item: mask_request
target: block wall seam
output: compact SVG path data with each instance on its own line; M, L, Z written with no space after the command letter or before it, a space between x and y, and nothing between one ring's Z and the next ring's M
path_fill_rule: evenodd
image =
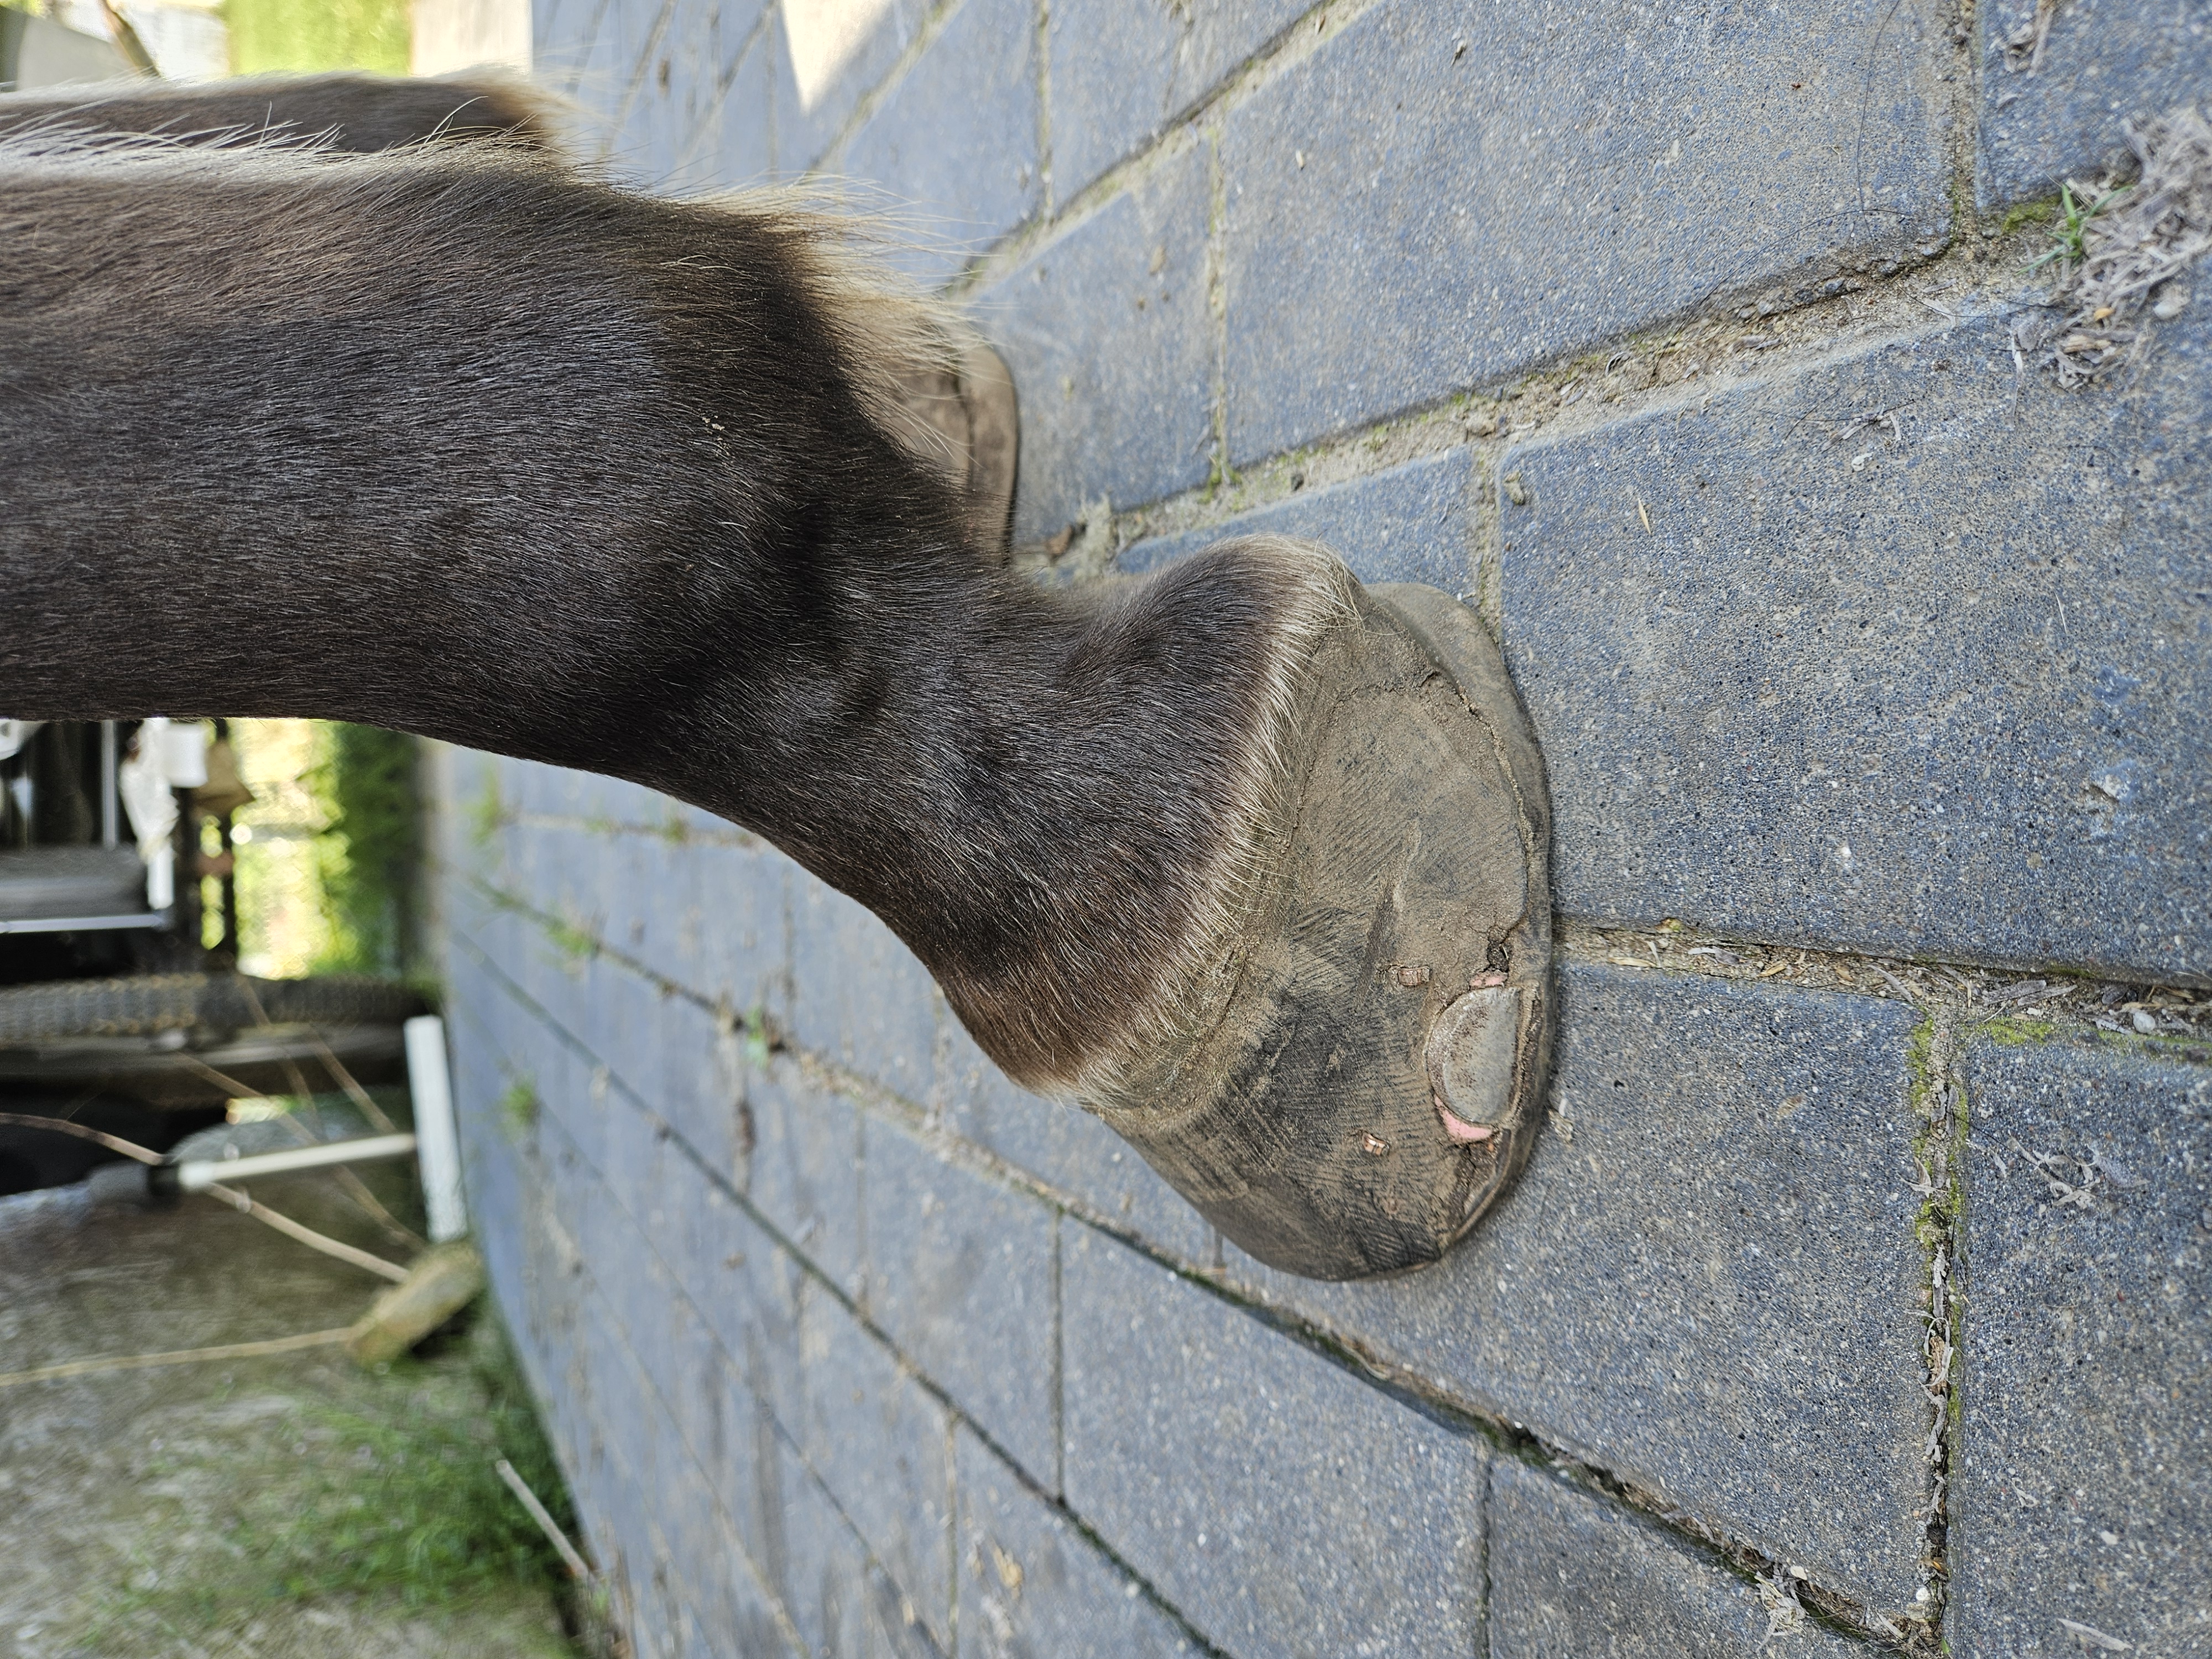
M685 1443L675 1413L650 1371L639 1362L625 1335L625 1353L641 1388L649 1390L665 1420L662 1425L683 1449L709 1497L727 1549L742 1563L795 1653L805 1654L807 1646L781 1597L744 1545L721 1501L720 1492L694 1449ZM647 1521L659 1559L678 1579L684 1577L677 1555L648 1514ZM595 1283L587 1267L581 1271L590 1295L599 1299L611 1316L612 1303ZM607 1443L602 1449L609 1462L627 1467L620 1450Z
M1065 1328L1066 1324L1063 1265L1063 1241L1067 1212L1055 1206L1052 1231L1051 1297L1053 1327L1051 1360L1052 1428L1054 1444L1053 1496L1063 1499L1066 1489Z
M1481 1650L1486 1657L1496 1654L1496 1638L1491 1557L1494 1543L1494 1491L1496 1477L1496 1460L1486 1460L1483 1467L1479 1555L1479 1592L1480 1600Z
M683 1450L712 1502L728 1547L738 1557L787 1630L794 1650L806 1650L780 1595L744 1544L721 1500L721 1492L696 1448L690 1445L674 1402L668 1398L659 1378L639 1358L636 1340L621 1309L621 1299L605 1289L586 1260L575 1269L585 1287L585 1299L598 1303L602 1324L619 1335L623 1353L641 1389L648 1391L665 1420L659 1425ZM779 1419L771 1404L740 1383L750 1397L751 1408L769 1425L780 1442L857 1540L867 1561L879 1571L885 1570L873 1547L852 1520L845 1505L817 1470L791 1428ZM592 1170L608 1207L621 1215L636 1242L667 1271L667 1296L684 1303L703 1324L704 1316L641 1223L601 1171ZM662 1559L678 1572L678 1556L654 1528ZM709 1328L708 1337L726 1363L734 1359ZM672 1145L680 1144L681 1137L671 1128L665 1138ZM587 1169L592 1167L580 1146L574 1152ZM650 1112L623 1086L633 1104ZM947 1509L946 1532L950 1537L951 1509ZM619 1462L619 1454L609 1447L609 1455ZM869 1334L882 1343L881 1334L870 1329ZM702 1173L713 1176L702 1164Z
M1931 1012L1924 1088L1924 1182L1930 1188L1926 1211L1929 1277L1925 1358L1932 1418L1929 1451L1931 1482L1926 1525L1930 1627L1941 1632L1948 1624L1952 1571L1950 1545L1953 1477L1960 1452L1958 1426L1966 1406L1963 1390L1966 1312L1963 1265L1966 1221L1968 1102L1964 1070L1963 1019L1956 1008L1941 1007Z
M1036 0L1034 28L1037 85L1037 162L1040 174L1041 205L1038 218L1048 221L1054 216L1055 205L1055 179L1052 137L1052 112L1050 58L1051 0Z
M1279 72L1304 61L1328 35L1330 25L1340 31L1384 0L1321 0L1243 60L1224 73L1212 87L1165 123L1159 136L1088 183L1055 208L1012 230L969 266L946 291L956 297L1010 274L1042 247L1072 232L1166 159L1178 153L1191 135L1214 123L1218 115L1262 88Z
M1429 1380L1361 1350L1355 1338L1240 1297L1205 1268L1174 1258L1105 1227L1093 1227L1116 1245L1133 1250L1231 1309L1297 1343L1356 1379L1455 1434L1478 1436L1504 1454L1565 1476L1589 1492L1656 1520L1704 1554L1741 1575L1773 1577L1787 1565L1735 1537L1722 1525L1679 1509L1495 1414L1443 1395ZM1187 1618L1111 1550L1082 1516L1041 1491L984 1427L973 1420L872 1322L841 1285L767 1217L760 1214L672 1126L665 1138L782 1249L872 1337L912 1368L912 1375L949 1414L963 1424L1018 1480L1053 1503L1170 1615L1193 1630ZM1820 1611L1851 1634L1878 1634L1856 1621L1854 1601L1817 1585L1808 1587ZM649 1104L617 1076L613 1085L635 1107L659 1121ZM556 1033L580 1052L589 1054L578 1039L556 1025ZM486 963L496 979L512 985L495 964ZM531 1012L550 1024L550 1017L530 1002ZM473 954L477 948L462 934L458 940Z
M2025 979L2039 969L2022 963L1936 956L1901 956L1887 951L1803 943L1788 937L1758 937L1671 919L1661 923L1582 917L1561 911L1555 919L1563 952L1606 960L1606 936L1634 935L1645 941L1674 969L1737 978L1681 953L1712 946L1765 951L1775 960L1794 956L1801 964L1788 970L1783 984L1797 988L1834 988L1911 1001L1936 995L1946 988L1911 988L1898 976L1900 971L1943 972L1948 975L1948 989L1963 1010L1973 998L1964 975L2017 973ZM501 908L522 916L571 944L588 943L591 951L650 982L664 994L679 996L719 1018L733 1018L738 1030L749 1030L752 1014L739 1014L608 943L595 931L547 912L470 872L454 872L461 882ZM931 1107L900 1097L879 1081L793 1044L764 1016L764 1039L817 1072L827 1085L890 1108L900 1120L928 1133L943 1133ZM2137 969L2110 972L2093 965L2062 963L2041 964L2041 971L2136 988L2193 985L2193 981L2150 978ZM1050 1202L1085 1212L1081 1200L1030 1179L1035 1191ZM1852 966L1872 969L1873 982L1852 975ZM2040 1016L2060 1011L2039 1002L2033 1005ZM794 925L787 912L787 937Z
M941 35L966 0L934 0L915 33L891 66L862 93L820 157L807 171L809 179L837 179L837 167L848 148Z
M1182 1626L1203 1653L1216 1653L1186 1617L1104 1542L1082 1516L1067 1509L1057 1496L1036 1486L985 1425L970 1417L866 1314L850 1294L770 1218L758 1212L674 1127L665 1123L654 1109L607 1066L597 1066L632 1108L647 1115L654 1128L693 1165L696 1171L796 1262L817 1288L828 1295L872 1339L890 1352L948 1417L967 1429L997 1459L1006 1473L1060 1513L1160 1610ZM455 943L477 960L505 992L579 1054L590 1058L590 1050L546 1012L465 933L455 932ZM763 1401L763 1413L811 1479L820 1480L789 1431ZM659 1254L625 1209L624 1215L649 1250ZM672 1294L690 1300L687 1291L672 1277ZM609 1193L609 1203L621 1209L621 1200Z
M650 72L651 61L659 49L681 0L664 0L640 48L638 57L630 70L621 100L609 123L607 142L601 148L601 161L610 159L611 148L618 139Z
M1603 1468L1571 1457L1479 1407L1442 1394L1423 1378L1397 1375L1389 1364L1362 1352L1356 1335L1310 1324L1244 1300L1212 1280L1206 1268L1173 1257L1111 1225L988 1152L931 1126L927 1110L902 1099L872 1081L802 1054L793 1056L824 1085L847 1094L865 1110L884 1113L981 1174L1016 1188L1206 1289L1229 1305L1271 1326L1395 1397L1408 1407L1453 1424L1460 1431L1486 1434L1503 1448L1550 1468L1571 1467L1588 1489L1656 1518L1740 1572L1771 1575L1786 1565L1735 1538L1726 1528L1673 1507L1656 1497L1638 1492ZM1914 1001L1929 1018L1949 1019L1948 1032L1972 1000L1955 984L1911 988L1877 963L1849 953L1807 950L1783 952L1800 958L1788 983L1797 988L1826 988L1802 983L1806 972L1832 966L1850 989ZM1705 977L1729 977L1681 952L1699 947L1690 941L1705 937L1688 930L1647 934L1654 971L1696 972ZM1847 1631L1882 1639L1888 1632L1857 1621L1851 1601L1813 1584L1807 1596L1814 1609ZM811 1258L783 1239L784 1246L841 1302L854 1306ZM1588 957L1607 946L1569 939L1568 952ZM1844 963L1871 970L1887 982L1888 991L1868 983ZM916 1374L951 1412L969 1421L929 1379ZM679 1134L671 1137L695 1163L707 1168L700 1155ZM1012 1463L984 1430L975 1431L1003 1462ZM781 1232L764 1218L755 1215L757 1223L781 1240ZM623 1084L624 1093L649 1113L652 1107ZM1934 1429L1939 1442L1947 1432L1941 1412ZM562 1036L582 1054L589 1051L563 1030ZM1940 1583L1931 1587L1931 1601L1940 1611ZM1899 961L1898 968L1911 973L1922 965ZM1931 1276L1941 1251L1928 1257ZM473 942L462 936L459 942L474 953ZM867 1325L878 1340L888 1342L881 1332ZM1955 1358L1947 1355L1945 1364L1955 1368ZM619 951L607 953L623 966ZM713 1170L708 1176L726 1186Z
M1205 285L1209 345L1212 359L1212 451L1209 480L1202 488L1209 503L1231 479L1228 440L1228 314L1225 287L1227 186L1221 151L1222 133L1218 121L1209 118L1195 130L1206 157L1208 220L1205 244Z

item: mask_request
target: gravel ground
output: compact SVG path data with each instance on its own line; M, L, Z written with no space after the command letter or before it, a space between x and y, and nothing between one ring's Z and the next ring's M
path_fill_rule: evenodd
M433 1413L451 1419L483 1399L464 1339L429 1363L371 1376L330 1346L270 1357L94 1374L0 1389L0 1659L268 1656L272 1659L546 1659L573 1655L550 1594L509 1587L470 1595L462 1605L410 1608L398 1593L300 1602L255 1598L222 1608L179 1599L179 1588L234 1585L251 1571L242 1504L326 1481L342 1437L322 1425L332 1411L400 1427ZM0 1373L89 1358L131 1355L280 1338L349 1324L381 1286L368 1273L311 1252L209 1199L155 1212L90 1210L80 1188L0 1198ZM399 1256L400 1247L336 1193L327 1176L263 1182L253 1195L275 1208L365 1249ZM371 1176L378 1197L406 1217L412 1184L391 1169Z

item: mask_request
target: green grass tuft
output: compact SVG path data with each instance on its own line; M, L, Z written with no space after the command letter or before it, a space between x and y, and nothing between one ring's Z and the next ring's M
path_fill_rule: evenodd
M602 948L600 939L586 929L561 918L542 918L542 925L549 940L565 959L573 963L580 963L596 957Z
M501 1119L514 1139L526 1138L535 1128L542 1107L542 1102L533 1085L528 1079L517 1079L505 1091L497 1103Z
M2087 258L2086 236L2088 225L2118 198L2127 193L2130 186L2124 185L2107 191L2092 202L2075 199L2070 183L2062 185L2057 225L2052 233L2052 246L2028 267L2032 271L2057 260L2060 264L2062 276Z
M410 1607L447 1605L502 1583L558 1590L568 1583L557 1553L499 1477L495 1462L504 1456L568 1532L575 1531L570 1498L511 1349L489 1310L479 1304L466 1341L472 1401L428 1386L432 1364L409 1358L396 1362L383 1382L409 1392L409 1407L374 1417L331 1406L308 1405L295 1420L303 1444L317 1448L295 1476L248 1490L225 1526L222 1549L210 1553L189 1576L122 1597L112 1612L118 1620L143 1615L167 1627L217 1628L267 1604L395 1592Z

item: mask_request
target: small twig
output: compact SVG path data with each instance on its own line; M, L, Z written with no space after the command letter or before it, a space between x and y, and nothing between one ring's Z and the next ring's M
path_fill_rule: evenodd
M495 1460L495 1470L559 1553L573 1579L588 1583L593 1577L591 1568L532 1491L505 1458Z
M1913 988L1888 969L1879 963L1871 962L1867 964L1901 994L1909 998L1914 995Z
M385 1207L358 1175L349 1168L341 1165L334 1168L341 1186L351 1200L397 1242L413 1249L427 1248L428 1241L403 1224Z
M215 1182L204 1189L210 1194L312 1249L398 1283L407 1279L408 1269L378 1256L318 1232L258 1203L241 1190Z
M311 1030L310 1035L322 1064L364 1115L383 1133L397 1133L397 1127L340 1060L319 1031Z
M269 1018L250 977L241 973L236 975L238 986L255 1018L258 1028L273 1028L273 1023ZM282 1061L295 1093L304 1101L311 1103L313 1096L304 1074L291 1056L287 1053Z
M80 1359L19 1372L0 1374L0 1388L97 1373L149 1368L172 1364L272 1355L340 1343L349 1334L349 1328L341 1328L288 1337L193 1349L137 1355Z
M267 1091L252 1088L210 1065L187 1050L179 1049L173 1057L213 1082L235 1099L265 1099Z
M358 1175L347 1165L335 1165L331 1170L353 1202L398 1242L415 1249L427 1248L428 1241L401 1223L381 1203ZM322 1144L289 1114L280 1118L300 1142L306 1145ZM388 1121L384 1127L392 1133Z
M406 1279L408 1269L316 1231L262 1205L241 1190L215 1183L205 1191L307 1246L397 1282ZM0 1123L46 1129L92 1140L146 1164L163 1163L161 1156L146 1148L82 1126L28 1115L0 1113Z

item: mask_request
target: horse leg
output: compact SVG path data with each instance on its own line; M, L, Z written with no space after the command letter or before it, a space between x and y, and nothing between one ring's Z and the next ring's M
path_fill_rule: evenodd
M977 1042L1018 1083L1097 1109L1231 1237L1266 1261L1316 1276L1356 1277L1432 1261L1475 1220L1528 1153L1549 1037L1549 907L1541 769L1494 647L1459 607L1425 589L1364 589L1323 550L1273 538L1224 544L1139 584L1057 594L1012 577L955 477L916 453L907 391L916 371L958 377L965 335L929 302L902 296L851 254L844 229L771 198L707 205L631 198L509 146L444 146L365 156L162 147L0 155L0 699L17 715L76 719L204 711L354 719L640 781L747 825L882 916L928 966Z

